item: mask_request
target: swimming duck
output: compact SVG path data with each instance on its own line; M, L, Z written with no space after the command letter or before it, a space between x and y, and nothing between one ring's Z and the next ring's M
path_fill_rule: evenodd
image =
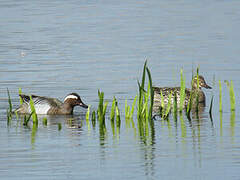
M199 86L198 88L197 77L195 75L192 81L192 89L186 88L185 91L185 100L184 105L187 106L190 101L190 95L192 92L192 106L196 105L196 98L198 95L198 102L203 106L205 106L205 102L206 100L204 92L200 89L203 87L207 89L211 89L211 88L205 81L203 76L199 75L198 77L199 81ZM170 93L172 93L171 103L173 104L174 100L174 95L176 92L177 100L177 105L179 108L180 102L180 87L153 87L154 95L154 106L161 106L161 91L163 96L164 101L164 105L167 105L169 98Z
M68 94L65 98L63 103L59 100L55 98L44 97L42 96L31 95L34 103L35 109L37 114L42 114L57 115L57 114L61 115L65 115L72 114L75 106L80 106L84 108L88 108L88 106L83 103L80 97L77 93L70 93L72 94ZM22 114L27 114L31 113L30 102L30 96L22 94L18 95L22 98L23 102L15 111L16 112Z

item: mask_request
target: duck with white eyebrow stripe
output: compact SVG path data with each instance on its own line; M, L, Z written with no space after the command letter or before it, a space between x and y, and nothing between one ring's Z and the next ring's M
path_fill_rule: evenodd
M82 102L82 101L80 97L77 93L70 93L72 94L68 94L65 98L63 103L59 100L55 98L44 97L42 96L31 95L33 100L37 115L38 114L47 114L51 115L58 114L65 114L65 115L69 114L73 114L73 110L75 106L80 106L84 108L88 108L88 106ZM30 104L29 105L30 100L30 96L21 94L19 95L23 100L23 104L19 106L20 107L16 109L15 112L22 114L27 114L31 113L31 109L29 108Z

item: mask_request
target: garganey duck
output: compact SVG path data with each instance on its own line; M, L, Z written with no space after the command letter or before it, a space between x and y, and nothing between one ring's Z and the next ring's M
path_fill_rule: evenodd
M199 75L198 78L199 82L199 86L198 88L197 77L195 75L192 81L192 89L186 88L185 91L185 101L184 103L185 107L187 106L190 101L190 95L192 92L192 106L195 106L197 102L196 100L197 98L196 97L198 96L198 103L204 106L205 106L205 102L206 100L204 92L200 89L203 87L207 89L211 89L211 88L205 81L203 76ZM168 104L169 98L170 93L172 93L171 101L172 105L174 101L174 94L176 94L177 100L177 105L179 108L180 100L180 87L153 87L154 95L154 106L161 106L161 91L162 93L165 107Z
M80 97L77 93L70 93L72 94L68 94L65 98L63 103L59 100L55 98L44 97L42 96L31 95L32 99L33 100L35 109L37 114L41 114L58 115L64 115L73 114L73 110L75 106L80 106L84 108L88 108L88 106L83 103ZM22 114L29 114L31 113L30 102L30 96L22 94L18 95L22 98L23 102L15 111L16 112Z

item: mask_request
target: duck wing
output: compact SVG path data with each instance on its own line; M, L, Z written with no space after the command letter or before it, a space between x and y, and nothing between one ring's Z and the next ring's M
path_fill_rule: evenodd
M45 97L43 96L31 95L32 99L34 103L34 105L48 105L52 107L58 107L62 105L62 102L57 99ZM24 103L29 104L30 102L30 97L29 95L19 94L19 95L22 99Z

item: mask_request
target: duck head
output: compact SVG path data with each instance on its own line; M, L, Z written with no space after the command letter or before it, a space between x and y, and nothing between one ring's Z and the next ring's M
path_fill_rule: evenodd
M208 85L207 84L205 81L204 77L200 75L198 77L199 84L199 88L200 90L202 86L203 87L207 89L211 89L213 88ZM192 88L194 89L198 89L197 75L196 77L195 75L192 81Z
M80 97L77 93L73 93L69 94L65 97L64 102L64 104L68 104L73 107L76 106L80 106L84 108L88 108L88 106L82 102L81 98Z

